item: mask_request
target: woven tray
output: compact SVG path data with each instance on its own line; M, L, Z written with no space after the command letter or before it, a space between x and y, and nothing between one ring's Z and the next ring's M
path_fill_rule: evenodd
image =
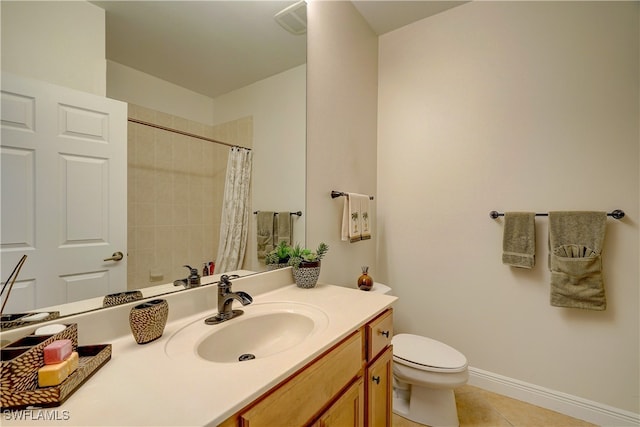
M38 313L32 312L26 312L28 313L23 313L3 315L0 321L0 330L6 330L29 325L29 326L34 324L34 322L26 321L22 320ZM38 323L47 321L52 320L58 318L60 314L59 311L48 312L50 313L47 316L39 320Z
M0 389L3 395L9 392L31 390L38 386L38 369L44 365L44 358L43 351L46 346L57 340L68 339L72 341L73 350L76 351L78 340L77 324L73 323L65 326L67 327L59 333L51 335L28 335L13 342L0 350Z
M64 382L57 386L45 387L40 388L36 386L28 390L11 390L7 391L3 389L0 398L1 409L22 409L30 406L41 407L50 407L59 406L99 369L111 359L111 344L100 344L102 345L81 346L77 347L79 358L79 366Z

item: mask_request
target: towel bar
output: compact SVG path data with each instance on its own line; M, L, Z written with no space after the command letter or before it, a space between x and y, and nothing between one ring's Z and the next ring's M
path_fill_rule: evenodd
M607 215L619 220L620 219L624 218L625 214L623 210L619 210L617 209L609 213L607 213ZM496 219L501 216L504 216L504 213L500 213L496 211L491 211L489 214L491 219ZM535 216L548 216L548 213L535 213Z
M296 211L298 212L290 212L290 215L302 216L302 212L300 211ZM253 214L257 214L261 211L254 211ZM278 215L278 212L274 212L274 216Z
M335 191L336 190L332 191L331 192L331 198L335 198L343 196L348 196L348 194L343 192ZM374 200L374 196L369 196L370 201L371 200Z

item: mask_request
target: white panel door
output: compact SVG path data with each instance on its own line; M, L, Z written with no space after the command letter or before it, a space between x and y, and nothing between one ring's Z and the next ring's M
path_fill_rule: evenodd
M1 202L0 254L1 262L0 280L4 281L24 253L28 256L11 293L5 312L18 312L70 302L126 290L127 186L127 104L121 102L38 81L2 73L1 138L0 142ZM118 251L125 255L121 261L103 261Z

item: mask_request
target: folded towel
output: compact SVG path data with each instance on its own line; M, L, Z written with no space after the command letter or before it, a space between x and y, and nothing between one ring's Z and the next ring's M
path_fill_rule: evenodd
M276 221L275 233L277 237L274 241L277 247L278 243L284 242L291 246L293 241L292 214L288 212L279 212L276 216L277 220Z
M549 268L551 272L551 294L550 298L552 306L588 309L601 311L606 309L606 301L604 285L602 277L602 267L601 254L605 236L606 218L606 212L549 212Z
M256 234L257 238L257 256L259 260L264 261L266 255L274 249L274 211L259 211L257 214L257 230Z
M504 216L503 246L502 263L512 266L531 269L535 264L535 213L531 212L506 212Z
M347 193L343 208L343 214L341 240L345 241L348 240L352 243L362 240L362 218L361 205L363 198L366 198L368 202L368 196L363 195L356 193ZM367 228L368 226L368 212L367 213ZM366 208L368 211L368 204Z

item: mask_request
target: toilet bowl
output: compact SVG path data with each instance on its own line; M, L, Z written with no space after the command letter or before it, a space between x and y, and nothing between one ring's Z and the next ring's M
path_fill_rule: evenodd
M430 338L411 334L398 334L393 337L393 370L394 382L393 411L398 414L417 423L433 426L458 426L459 422L453 389L465 384L468 379L468 366L466 357L452 347Z
M455 397L453 389L463 385L468 381L468 363L466 357L455 349L439 341L422 336L402 333L392 337L393 353L393 412L412 421L434 427L447 426L459 426ZM390 294L391 288L383 284L375 283L370 291Z

